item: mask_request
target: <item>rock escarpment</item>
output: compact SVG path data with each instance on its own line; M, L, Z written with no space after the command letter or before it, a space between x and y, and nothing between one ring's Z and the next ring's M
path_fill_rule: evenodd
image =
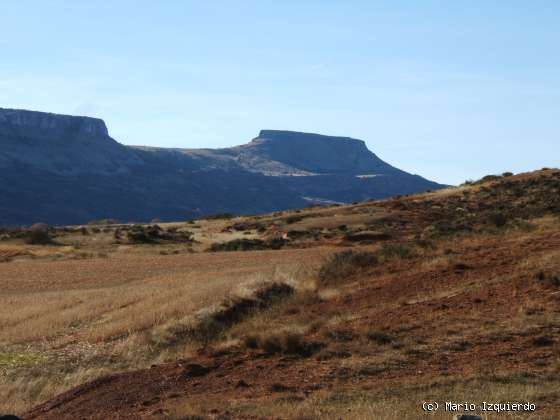
M0 171L23 165L55 174L75 175L82 173L101 173L106 174L125 171L133 163L138 163L138 158L130 153L129 149L112 139L103 120L85 117L79 117L29 111L6 109L0 109Z
M11 136L36 140L45 139L62 139L67 138L78 139L86 137L108 137L108 130L103 120L89 117L81 117L48 113L24 110L6 109L0 108L0 135L5 136Z

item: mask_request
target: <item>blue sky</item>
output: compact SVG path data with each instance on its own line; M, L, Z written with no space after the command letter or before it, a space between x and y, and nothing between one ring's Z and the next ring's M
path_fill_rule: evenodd
M560 2L554 0L340 1L329 0L235 1L65 1L1 0L0 5L0 106L100 117L105 120L113 137L122 143L176 147L223 147L244 143L257 135L260 129L285 129L349 136L365 140L369 148L391 164L441 182L454 184L490 173L533 170L546 166L557 166L560 153Z

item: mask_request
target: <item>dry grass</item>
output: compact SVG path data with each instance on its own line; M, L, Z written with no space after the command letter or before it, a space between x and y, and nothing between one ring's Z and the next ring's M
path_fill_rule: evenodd
M160 256L155 248L142 256L115 253L109 258L81 260L40 260L0 264L0 342L2 350L0 354L0 412L19 412L64 390L106 373L143 367L155 363L188 356L199 344L190 340L178 341L169 334L186 326L196 315L232 298L246 296L263 282L274 281L298 283L299 270L294 268L307 260L320 260L323 250L310 250L303 255L269 252L259 253L257 259L243 253L211 254L195 254Z

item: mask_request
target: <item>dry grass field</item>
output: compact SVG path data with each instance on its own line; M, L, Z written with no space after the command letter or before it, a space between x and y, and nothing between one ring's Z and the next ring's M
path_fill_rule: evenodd
M290 251L258 251L259 259L248 253L156 255L149 251L120 255L118 251L108 257L77 260L23 260L0 265L2 288L0 295L0 323L2 346L0 357L1 377L0 398L3 402L2 411L17 412L72 386L106 373L145 366L174 357L189 355L192 349L189 343L166 343L168 332L175 325L189 322L189 317L232 296L242 295L256 285L276 279L293 282L297 281L299 266L306 260L318 260L325 250L309 249L302 253Z
M488 419L511 418L554 419L560 414L560 171L549 170L509 177L498 177L458 188L419 195L345 206L316 207L262 216L226 217L162 225L158 228L105 225L49 229L49 244L33 245L20 233L4 232L0 238L0 412L40 419L115 418L328 418L385 419L452 418L450 411L422 412L422 402L531 402L537 406L532 413L483 413Z

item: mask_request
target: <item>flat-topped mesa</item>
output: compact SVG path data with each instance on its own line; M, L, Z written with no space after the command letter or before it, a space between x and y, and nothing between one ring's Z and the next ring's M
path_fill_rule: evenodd
M366 148L365 141L348 137L333 136L311 133L282 130L270 130L266 129L260 131L259 136L255 140L261 140L279 142L284 142L288 143L293 142L313 142L318 143L333 142L344 142L348 144L352 144L356 147L361 147Z
M0 135L20 138L49 139L91 138L93 137L104 138L108 137L108 130L103 120L96 118L64 115L33 111L0 108Z
M357 174L382 173L395 170L391 166L382 161L368 149L364 141L348 137L327 136L318 134L279 130L261 130L259 136L246 146L249 149L258 150L259 155L274 161L280 162L291 167L315 173L353 173Z

